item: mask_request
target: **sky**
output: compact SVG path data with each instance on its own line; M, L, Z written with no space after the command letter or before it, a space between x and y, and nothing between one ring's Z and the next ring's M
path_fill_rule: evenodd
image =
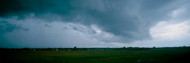
M81 48L86 47L147 47L167 47L186 46L190 46L190 38L189 40L190 34L190 1L188 0L0 0L0 48L68 48L76 46Z

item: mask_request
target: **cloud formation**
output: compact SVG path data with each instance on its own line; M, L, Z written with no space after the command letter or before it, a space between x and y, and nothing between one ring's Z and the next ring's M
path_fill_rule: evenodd
M160 37L166 37L171 36L169 37L173 37L183 36L180 34L189 34L188 30L189 24L189 17L190 15L188 11L190 10L189 6L190 1L184 0L161 0L157 1L151 0L118 0L120 1L112 0L78 0L80 1L72 0L26 0L28 1L22 0L0 0L0 29L2 29L0 32L0 40L2 44L1 47L63 47L82 46L86 47L93 46L108 46L112 47L117 46L129 46L130 43L134 43L131 46L135 43L137 43L140 41L148 40L155 43L155 36L157 40L159 36ZM139 46L145 46L145 44L139 44ZM167 38L162 38L158 40L164 40ZM15 38L15 34L16 35L20 36ZM177 31L179 30L183 30L183 32ZM165 31L169 29L171 31ZM151 44L150 42L146 44ZM176 38L172 38L172 40ZM53 43L54 45L50 45Z

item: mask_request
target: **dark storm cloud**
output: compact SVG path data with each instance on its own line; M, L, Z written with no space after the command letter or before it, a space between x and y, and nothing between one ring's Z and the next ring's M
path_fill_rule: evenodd
M10 41L5 40L5 35L7 32L11 32L10 33L16 30L30 31L29 30L28 28L24 28L20 26L13 24L9 23L6 21L0 21L0 45L1 43L0 47L6 47L13 46L13 47L15 46L10 43L8 42Z
M36 17L39 18L50 19L46 21L50 21L57 18L55 17L58 17L53 15L59 15L64 20L62 21L81 23L85 25L95 24L101 27L104 31L109 32L115 35L123 37L126 39L135 40L143 39L147 39L150 38L149 29L149 28L160 20L166 19L167 15L166 14L177 8L178 8L178 6L174 7L170 7L164 8L169 4L175 1L173 0L124 0L1 0L1 7L0 16L3 17L7 15L19 15L30 13L34 13L38 16ZM47 16L49 17L47 18L46 14L50 14L51 17ZM26 17L21 17L24 18Z
M29 29L25 28L23 28L20 26L13 24L9 23L6 21L0 21L0 33L2 34L6 32L11 32L17 29L20 29L25 31L29 31Z
M21 4L18 0L0 0L0 16L6 16L8 14L16 13L20 13L27 10L27 8L22 5Z

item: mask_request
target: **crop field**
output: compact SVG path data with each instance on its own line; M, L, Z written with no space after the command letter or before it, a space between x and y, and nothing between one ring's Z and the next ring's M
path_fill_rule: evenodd
M140 49L131 49L127 48L124 50L89 50L82 50L60 51L37 51L19 50L2 50L0 53L1 60L0 63L6 63L10 62L15 63L190 63L190 57L189 59L190 53L190 48L188 47L183 47L179 48L158 48Z

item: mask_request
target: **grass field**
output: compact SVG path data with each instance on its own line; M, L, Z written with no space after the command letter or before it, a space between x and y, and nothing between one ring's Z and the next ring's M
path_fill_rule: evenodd
M104 51L1 51L0 54L1 59L0 63L16 62L17 63L190 63L190 57L189 59L190 53L190 48L160 48L162 49L155 48L151 48L153 49L143 50L128 50Z

